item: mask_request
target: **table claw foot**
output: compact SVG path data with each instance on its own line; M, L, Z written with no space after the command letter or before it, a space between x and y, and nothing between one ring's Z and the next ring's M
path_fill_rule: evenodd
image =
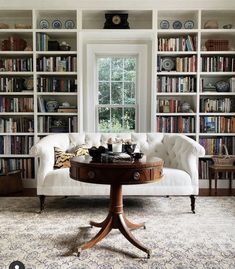
M111 231L112 227L112 219L109 219L109 221L107 221L106 225L102 227L98 233L97 233L95 237L94 237L89 241L85 243L78 248L78 256L80 255L81 251L92 247L100 241Z
M145 223L141 223L139 224L133 223L127 219L125 215L123 217L127 227L132 230L140 228L144 227L142 228L146 229Z
M89 222L91 223L89 223L93 229L93 227L102 227L102 222L100 223L92 221Z
M111 217L109 213L108 215L105 219L104 221L100 222L90 221L90 225L93 227L101 227L101 228L107 224Z
M128 227L123 216L121 214L118 216L120 224L119 229L122 234L123 234L125 238L135 246L141 250L145 252L149 255L150 251L149 249L148 249L132 235L128 229ZM143 226L144 225L140 226L143 227Z

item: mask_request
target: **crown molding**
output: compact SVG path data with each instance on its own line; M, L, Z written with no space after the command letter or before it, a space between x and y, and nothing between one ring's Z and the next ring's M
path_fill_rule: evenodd
M26 1L18 0L14 0L8 1L4 0L0 0L0 6L2 10L2 8L11 9L15 8L20 9L30 9L34 8L36 9L55 8L59 9L64 7L66 1L66 9L82 8L83 9L107 9L111 10L118 9L116 10L125 9L144 9L142 8L150 9L154 8L159 9L183 9L188 9L192 8L203 9L228 9L235 8L235 0L206 0L166 0L162 1L154 0L121 0L117 1L111 0L59 0L55 1L45 0L37 1L39 0L24 0Z

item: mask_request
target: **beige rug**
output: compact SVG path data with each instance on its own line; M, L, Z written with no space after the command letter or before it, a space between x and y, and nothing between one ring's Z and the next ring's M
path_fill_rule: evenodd
M224 268L235 269L235 197L198 197L196 201L196 215L190 213L190 197L173 197L169 198L161 197L133 197L124 199L125 212L129 219L135 222L145 221L147 228L133 231L135 237L142 240L144 244L152 249L152 255L150 259L146 259L146 254L133 246L115 229L107 237L93 248L85 251L78 257L71 255L77 246L91 238L97 233L98 228L88 228L89 219L102 221L107 213L108 203L108 198L86 198L76 197L64 199L60 198L48 198L46 202L46 211L42 214L37 214L39 204L37 198L22 198L0 198L0 269L8 269L11 262L18 260L24 263L26 269L115 269L119 268L126 269L139 269L143 268L156 269L174 268L179 269L211 269Z

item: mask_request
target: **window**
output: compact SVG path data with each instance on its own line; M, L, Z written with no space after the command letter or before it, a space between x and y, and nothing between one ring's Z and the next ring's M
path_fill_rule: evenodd
M97 97L98 101L97 108L97 130L100 132L110 132L135 131L136 127L136 76L137 58L134 56L117 56L109 57L97 57Z
M145 132L150 129L151 98L151 74L146 72L148 68L147 61L148 57L146 44L87 44L87 68L84 74L86 78L83 86L83 106L80 110L84 109L83 120L84 131L89 132Z

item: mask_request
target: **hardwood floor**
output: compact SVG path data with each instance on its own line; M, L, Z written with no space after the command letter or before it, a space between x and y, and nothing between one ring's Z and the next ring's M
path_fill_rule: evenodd
M213 188L210 195L209 189L200 189L199 192L199 196L235 196L235 189L232 189L232 192L230 193L229 189L218 189L216 195L214 190ZM13 197L33 197L37 196L36 189L34 188L24 188L22 192L9 194L4 196ZM0 195L1 198L3 196L1 195Z

